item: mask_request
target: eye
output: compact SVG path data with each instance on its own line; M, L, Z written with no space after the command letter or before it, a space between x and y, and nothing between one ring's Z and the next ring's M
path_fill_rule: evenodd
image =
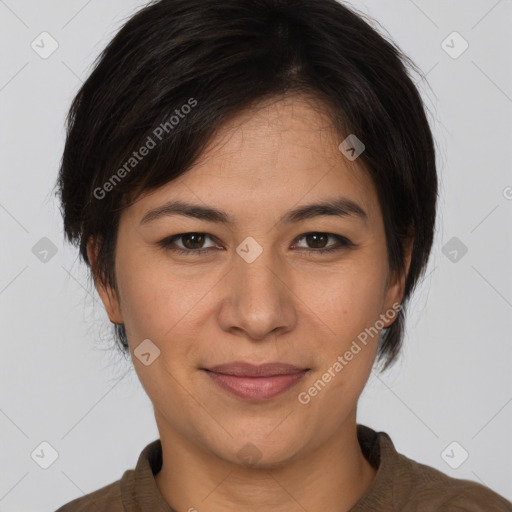
M204 233L191 232L176 235L166 238L157 244L166 250L172 251L178 254L192 255L207 254L212 248L219 247L214 244L205 248L204 243L207 238L213 239L211 235ZM299 248L300 252L316 253L323 254L330 253L347 248L351 248L357 246L345 237L329 233L315 232L310 232L300 236L297 241L305 240L308 245L313 245L314 247ZM331 238L338 242L330 246L325 244ZM176 241L181 241L181 246L176 246ZM292 247L298 247L295 243Z
M214 247L214 245L204 249L201 246L203 245L206 238L211 238L209 234L192 232L194 233L187 233L175 235L159 242L159 245L167 250L170 250L179 254L194 255L201 254L209 252L208 248ZM173 247L176 241L182 239L182 248Z
M311 249L307 247L305 250L310 253L318 253L322 254L327 253L331 253L346 248L355 247L355 244L345 237L329 233L315 232L311 232L305 234L298 238L298 240L306 240L307 243L315 246L319 244L322 246ZM338 241L334 245L326 246L325 243L330 237Z

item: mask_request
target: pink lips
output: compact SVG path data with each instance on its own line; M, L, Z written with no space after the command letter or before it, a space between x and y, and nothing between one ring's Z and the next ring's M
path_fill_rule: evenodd
M285 391L302 379L309 369L304 369L290 364L278 363L269 363L257 366L247 363L239 362L227 363L229 364L218 365L205 370L207 375L217 384L225 390L243 399L256 401L270 399Z

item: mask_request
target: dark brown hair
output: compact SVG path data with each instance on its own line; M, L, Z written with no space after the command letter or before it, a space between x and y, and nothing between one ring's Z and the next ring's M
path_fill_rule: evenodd
M384 370L395 360L402 344L406 304L426 267L433 242L438 189L433 138L426 115L426 108L406 66L419 73L413 62L366 21L362 15L334 0L163 0L152 2L131 17L99 56L92 71L72 102L67 121L67 136L57 184L67 239L78 246L84 262L90 266L86 246L91 236L100 241L95 277L116 290L115 249L120 212L143 192L160 187L186 172L222 125L243 109L252 108L262 101L295 92L319 99L327 106L341 140L353 133L366 145L358 160L369 172L377 190L384 221L390 274L405 272L404 242L414 234L414 245L402 305L394 322L382 332L377 359L386 361ZM123 324L114 326L117 345L127 354L128 344ZM143 146L150 147L143 158L136 157Z

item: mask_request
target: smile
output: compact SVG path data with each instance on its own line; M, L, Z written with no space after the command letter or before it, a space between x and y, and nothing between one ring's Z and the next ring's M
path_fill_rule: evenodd
M306 374L309 370L307 369L288 374L265 376L243 376L220 373L208 370L204 370L210 379L223 390L228 392L233 395L245 400L256 401L268 400L286 391L299 382Z

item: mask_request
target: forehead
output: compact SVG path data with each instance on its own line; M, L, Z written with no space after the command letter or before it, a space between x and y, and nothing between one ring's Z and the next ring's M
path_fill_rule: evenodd
M190 169L177 179L148 194L143 194L135 204L138 215L142 216L150 208L170 199L185 198L204 205L221 206L223 210L241 211L248 215L251 210L255 214L270 210L277 212L325 198L344 196L361 205L370 217L378 215L377 195L372 180L360 162L347 159L338 147L343 139L334 129L326 105L307 97L295 96L270 100L237 114L219 129Z
M347 170L346 177L359 180L361 176L359 167L343 157L338 147L342 137L335 131L326 105L316 99L298 95L294 95L265 101L243 111L225 123L216 133L194 165L196 171L214 166L220 171L225 170L233 174L239 168L247 178L270 175L279 172L281 176L291 178L311 169L310 175L316 175L320 172L326 172L332 168ZM244 172L252 169L258 172ZM288 168L291 172L283 172Z

